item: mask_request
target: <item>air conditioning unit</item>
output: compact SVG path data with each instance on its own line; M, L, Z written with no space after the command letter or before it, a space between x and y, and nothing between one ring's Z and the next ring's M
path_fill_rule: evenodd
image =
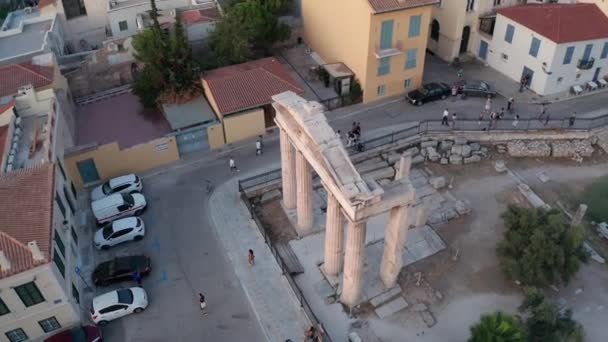
M110 8L113 8L117 6L117 1L110 1Z
M14 136L20 137L19 136L21 135L22 131L21 127L17 126L17 127L14 132Z
M9 155L9 157L7 161L8 164L12 164L14 160L14 155Z

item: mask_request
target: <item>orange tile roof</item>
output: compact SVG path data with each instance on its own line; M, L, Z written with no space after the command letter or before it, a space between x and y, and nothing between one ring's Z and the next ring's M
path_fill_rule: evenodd
M2 163L1 162L4 158L5 147L7 146L7 141L10 141L10 138L8 137L9 129L9 125L5 125L0 127L0 164ZM0 110L0 113L2 113L2 110ZM1 170L0 170L1 173L3 171Z
M5 174L0 175L0 202L2 206L0 210L0 247L11 264L10 270L0 270L0 278L19 273L50 261L52 228L52 214L54 199L54 163L47 162L30 168L16 170ZM31 241L36 241L38 246L44 257L44 260L35 262L27 244Z
M381 13L386 12L406 9L423 6L432 5L440 3L440 0L367 0L375 13Z
M38 3L37 7L40 8L42 8L48 5L55 4L56 0L40 0Z
M188 24L192 24L202 22L209 22L218 20L221 16L219 10L215 8L201 9L195 9L184 11L180 13L180 19L183 23Z
M502 15L557 43L564 43L608 38L608 17L594 4L537 4L521 5L499 9L496 14Z
M202 77L207 83L211 94L221 114L228 114L272 103L271 96L287 91L292 91L296 93L304 93L303 89L291 76L288 71L279 61L272 57L262 59L225 67L209 71Z
M54 76L54 67L50 66L41 66L26 62L27 63L11 64L0 66L0 97L16 94L19 87L30 84L37 88L52 84Z

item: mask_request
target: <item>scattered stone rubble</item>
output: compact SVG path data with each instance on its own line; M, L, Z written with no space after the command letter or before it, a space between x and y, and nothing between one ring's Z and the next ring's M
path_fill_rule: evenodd
M427 140L420 142L419 146L409 148L404 151L411 153L413 158L411 163L415 164L427 161L438 163L445 165L449 164L460 165L474 163L478 162L488 157L489 152L487 147L482 147L479 142L469 142L464 138L458 137L453 140ZM384 159L391 163L396 162L399 158L400 154L395 150L384 155Z
M500 153L508 152L511 157L544 157L567 158L571 158L577 161L581 162L583 157L590 157L594 153L595 149L592 145L600 143L597 137L592 137L591 139L573 140L553 140L549 141L541 140L532 140L528 141L522 140L509 141L506 145L500 144L496 146L496 150Z

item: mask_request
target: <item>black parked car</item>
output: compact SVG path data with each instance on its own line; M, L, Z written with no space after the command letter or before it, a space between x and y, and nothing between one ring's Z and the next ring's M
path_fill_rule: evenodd
M93 283L97 286L106 286L113 283L129 280L134 280L133 275L135 271L139 272L141 277L149 275L151 268L150 258L144 255L136 255L134 256L120 257L97 265L92 276Z
M443 83L429 83L416 90L409 92L406 96L406 98L411 104L420 106L425 103L439 99L444 99L449 96L451 92L451 88L447 84Z
M493 97L497 95L496 91L494 91L490 85L485 82L481 81L464 81L459 84L459 92L465 96L469 96L486 97L488 96Z

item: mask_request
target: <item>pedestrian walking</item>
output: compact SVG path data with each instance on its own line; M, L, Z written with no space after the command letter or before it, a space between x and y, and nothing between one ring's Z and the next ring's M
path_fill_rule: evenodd
M142 282L141 273L140 275L139 271L136 270L132 272L132 277L135 282L136 280L137 285L140 287L142 286Z
M207 308L205 297L202 293L199 293L199 302L201 310L203 315L207 315L207 313L206 306Z
M576 118L576 113L575 111L569 119L569 127L572 127L574 125Z
M500 112L498 114L498 119L502 119L504 117L505 109L503 106L500 110Z
M510 96L507 103L507 110L512 113L514 109L514 101L515 101L513 96Z
M451 94L453 97L457 96L458 92L458 88L457 84L453 84L451 90Z
M354 143L355 137L353 132L351 131L348 132L347 141L347 147L351 147Z
M490 116L490 120L489 127L487 128L491 129L495 127L495 125L497 118L497 113L495 112L491 112Z
M484 106L486 112L490 112L492 103L491 97L489 96L488 96L485 104L485 108Z
M254 253L252 249L249 249L248 252L248 261L251 266L253 266L255 263L255 258Z
M340 140L342 139L341 130L337 130L336 133L336 137Z
M514 128L517 127L519 120L520 116L518 115L516 115L512 123L512 124Z
M230 172L233 173L238 172L240 171L238 167L236 167L236 161L235 163L234 158L230 157L230 161L229 159L228 164L230 167Z
M449 112L447 108L444 109L442 117L441 125L449 126L448 122L449 118Z
M360 139L361 133L361 127L360 122L356 122L355 125L354 131L355 137L357 141Z
M305 342L314 342L318 341L317 336L316 329L312 326L310 326L305 332Z
M480 112L478 121L478 125L482 125L481 124L484 118L484 112L482 112L484 111Z
M263 154L262 143L260 139L258 138L255 143L256 149L256 155L259 155Z
M452 115L452 128L455 128L456 125L457 115L455 112Z

